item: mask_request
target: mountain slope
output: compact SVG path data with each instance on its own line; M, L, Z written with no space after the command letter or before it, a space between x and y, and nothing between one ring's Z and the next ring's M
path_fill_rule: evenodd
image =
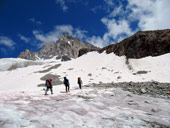
M166 30L146 31L140 31L130 37L127 38L118 43L109 45L98 51L100 52L100 53L106 50L106 53L110 53L113 52L117 55L120 56L124 55L128 58L142 58L148 56L157 56L165 54L170 52L170 29L166 29Z

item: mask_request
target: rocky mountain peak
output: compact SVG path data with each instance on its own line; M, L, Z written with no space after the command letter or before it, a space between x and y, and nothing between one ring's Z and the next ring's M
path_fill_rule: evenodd
M90 49L96 50L100 49L98 48L93 45L89 43L85 43L80 40L73 37L65 33L66 34L61 35L59 39L55 42L48 43L43 46L40 50L41 51L33 52L29 51L28 49L21 53L19 53L21 54L17 57L32 60L36 60L38 58L45 59L49 59L55 57L53 56L57 56L58 59L63 57L68 59L69 61L69 58L77 58L79 55L79 51L82 49L88 49L88 51L93 51Z
M66 33L64 33L64 34L60 36L59 40L62 41L66 42L71 40L72 38L73 40L73 37Z
M29 49L25 49L25 52L28 53L30 52Z

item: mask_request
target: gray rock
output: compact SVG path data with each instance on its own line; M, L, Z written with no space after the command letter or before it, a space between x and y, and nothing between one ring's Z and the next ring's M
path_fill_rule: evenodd
M18 56L20 58L31 60L35 60L39 58L44 59L49 59L54 57L55 56L59 56L55 59L60 59L61 57L62 61L65 61L70 60L70 58L77 58L79 55L79 50L83 48L90 49L100 49L91 44L86 42L86 43L83 42L78 39L74 38L71 36L67 34L63 34L56 42L51 42L44 45L40 50L41 51L35 52L31 52L27 49Z
M93 75L90 73L87 75L91 77Z
M54 66L52 66L47 69L36 72L34 73L44 73L48 72L53 69L57 69L60 65L61 67L61 64L57 64Z
M64 55L61 57L61 61L68 61L72 59L68 56L68 55Z
M157 108L154 108L150 111L155 112L159 112L161 110Z
M148 104L151 102L145 101L144 102Z
M22 51L18 57L19 58L21 58L29 60L36 60L37 58L36 57L36 53L34 52L32 52L27 49L23 52Z
M141 93L146 93L147 92L143 87L141 90Z
M127 96L132 97L132 95L128 94L127 95Z
M133 75L142 74L147 74L149 72L147 71L138 71L135 73L133 73Z
M138 103L130 102L128 102L128 105L138 105Z
M121 79L121 76L118 76L117 79Z
M97 87L119 87L126 91L129 91L135 93L133 94L143 95L141 94L149 95L153 97L166 98L170 98L170 92L169 94L170 87L170 83L163 83L155 82L157 83L153 82L121 82L117 83L104 83L101 85L102 84L96 85L94 86Z

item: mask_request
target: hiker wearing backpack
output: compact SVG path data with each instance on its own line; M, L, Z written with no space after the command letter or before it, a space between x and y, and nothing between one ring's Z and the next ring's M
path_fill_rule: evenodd
M81 89L82 81L80 77L78 77L78 81L77 82L79 86L80 90Z
M52 94L53 94L52 85L52 79L47 79L45 84L46 88L45 94L46 96L49 89L50 89L51 93Z
M70 92L70 86L69 81L65 76L64 78L64 83L66 90L65 88L66 92L66 93Z

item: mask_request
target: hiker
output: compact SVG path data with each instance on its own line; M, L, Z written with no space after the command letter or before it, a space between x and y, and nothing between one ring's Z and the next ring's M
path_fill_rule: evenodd
M70 86L69 81L65 76L64 78L64 84L66 89L66 93L70 92Z
M82 81L80 77L78 77L78 81L77 82L79 86L80 90L81 89Z
M51 93L52 94L53 94L52 85L52 79L47 79L45 84L46 88L45 94L46 96L49 89L50 89Z

